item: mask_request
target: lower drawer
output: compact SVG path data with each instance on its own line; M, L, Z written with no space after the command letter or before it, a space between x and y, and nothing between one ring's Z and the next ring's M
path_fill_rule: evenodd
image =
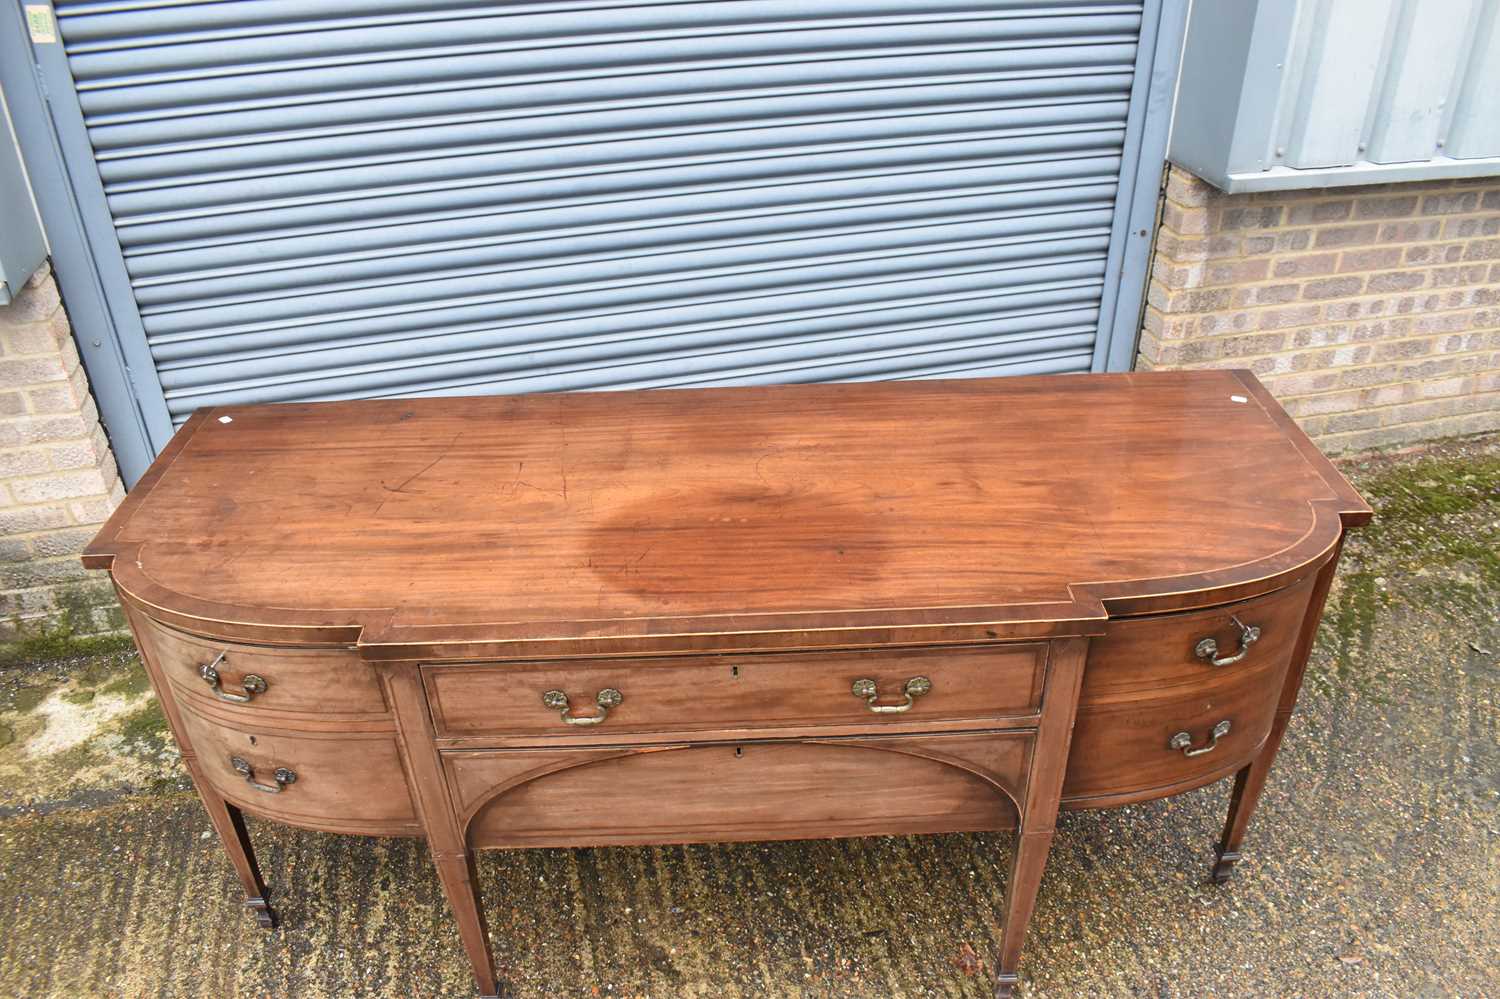
M252 812L295 825L334 832L403 834L421 832L395 739L387 735L336 733L291 733L263 728L230 726L182 709L181 715L188 739L204 776L222 796Z
M1078 708L1063 791L1067 808L1112 806L1182 791L1248 763L1269 732L1278 705L1286 663L1277 668L1250 673L1238 682L1205 687L1167 699L1122 701Z
M445 765L462 812L469 817L469 840L477 847L538 847L765 840L990 830L1015 827L1018 796L1031 754L1032 732L1010 731L916 737L888 736L844 740L561 749L462 751L445 754Z

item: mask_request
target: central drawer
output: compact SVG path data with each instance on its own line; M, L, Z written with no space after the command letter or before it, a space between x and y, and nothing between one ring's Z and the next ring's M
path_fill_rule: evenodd
M998 725L1033 721L1039 707L1046 663L1045 642L971 647L638 659L424 666L424 681L437 735L446 739L578 739L592 736L709 734L756 730L854 728L910 722Z

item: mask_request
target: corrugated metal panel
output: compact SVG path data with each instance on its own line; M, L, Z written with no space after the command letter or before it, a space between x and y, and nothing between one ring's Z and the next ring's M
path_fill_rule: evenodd
M1457 97L1454 105L1446 148L1449 156L1464 159L1500 156L1500 0L1486 0L1470 35L1471 49L1467 63L1463 67L1460 85L1454 89Z
M1190 22L1171 158L1229 191L1288 188L1500 173L1500 0L1304 0L1250 4L1237 0L1196 0Z
M47 254L45 241L3 98L0 98L0 306L8 305L45 260Z
M175 3L119 0L58 6L67 55L159 378L174 420L210 403L406 395L1087 370L1093 355L1141 15L1140 3L967 0L733 0L644 4L582 0L433 6L385 1Z

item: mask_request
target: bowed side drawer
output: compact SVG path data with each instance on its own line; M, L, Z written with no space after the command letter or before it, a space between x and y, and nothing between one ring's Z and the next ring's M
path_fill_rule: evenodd
M185 733L202 771L222 796L254 814L321 831L363 834L420 834L421 830L394 735L279 730L266 726L232 725L202 717L187 708L181 711Z
M287 720L338 717L347 721L389 719L389 710L374 670L353 648L306 648L261 646L197 637L136 615L139 641L150 645L155 660L179 700L186 705L246 718L277 716Z
M1111 620L1106 635L1092 640L1079 702L1082 709L1139 697L1159 697L1174 690L1199 689L1235 680L1251 672L1277 668L1292 656L1316 578L1311 573L1307 578L1261 597L1198 611Z
M1110 807L1177 793L1227 775L1250 761L1269 732L1316 580L1309 576L1282 589L1248 600L1194 612L1126 618L1110 622L1106 636L1092 640L1080 694L1064 790L1065 808Z

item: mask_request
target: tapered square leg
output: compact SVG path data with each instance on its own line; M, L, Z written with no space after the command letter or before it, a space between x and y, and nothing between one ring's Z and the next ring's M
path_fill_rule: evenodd
M1319 571L1287 670L1272 727L1265 743L1257 757L1236 775L1225 826L1216 849L1216 859L1210 875L1213 883L1222 884L1229 880L1234 866L1241 858L1241 846L1293 714L1324 607L1337 567L1342 547L1341 539L1331 557Z
M500 999L500 986L490 945L489 933L479 894L475 851L469 847L463 826L457 817L458 808L449 795L443 764L434 742L435 737L420 678L415 668L404 664L387 667L383 674L385 689L398 717L406 721L398 729L402 741L404 758L439 878L468 955L480 999Z
M1001 925L1001 944L996 973L995 996L999 999L1010 999L1014 994L1019 980L1017 970L1028 924L1032 915L1053 837L1053 831L1028 833L1023 830L1018 836L1007 885Z
M479 896L474 850L461 855L441 855L434 851L434 860L449 904L459 928L461 939L471 963L480 999L499 999L499 985L489 941L489 932Z
M1216 849L1216 858L1210 877L1215 884L1224 884L1230 879L1234 865L1241 859L1240 848L1264 787L1289 719L1289 715L1278 716L1265 746L1256 759L1236 773L1225 826Z
M1224 831L1214 852L1214 868L1208 877L1217 885L1226 883L1240 858L1239 845L1244 838L1263 788L1266 784L1266 773L1272 768L1258 757L1235 775L1235 788L1229 797L1229 816L1224 822Z
M1017 993L1019 959L1052 843L1088 643L1086 638L1055 639L1049 650L1049 678L1032 754L1032 762L1019 812L1015 851L1012 858L1001 920L1001 943L996 965L995 990L996 999L1009 999Z
M205 780L198 780L195 772L195 778L202 800L227 856L239 877L246 894L245 906L255 915L258 924L262 929L270 930L278 927L279 919L269 903L269 893L261 874L242 811L218 795Z

